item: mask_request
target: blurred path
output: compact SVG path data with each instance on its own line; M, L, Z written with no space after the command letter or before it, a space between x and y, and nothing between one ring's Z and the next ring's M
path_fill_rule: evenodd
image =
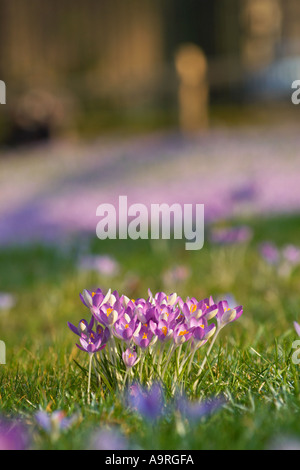
M300 136L297 128L289 126L280 128L218 129L190 139L171 133L131 138L104 138L91 142L57 142L43 146L15 151L2 151L0 155L0 243L21 242L32 240L59 240L62 236L83 231L95 234L97 222L96 209L99 204L107 202L117 204L119 195L128 195L128 204L141 203L148 205L152 203L205 203L206 220L244 213L264 213L300 210Z

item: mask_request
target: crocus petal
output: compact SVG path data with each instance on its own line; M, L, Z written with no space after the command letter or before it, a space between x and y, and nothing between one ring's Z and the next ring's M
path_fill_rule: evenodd
M78 328L74 326L74 325L69 322L67 324L71 331L77 335L79 335Z
M105 303L109 302L109 300L111 296L111 289L109 289L106 295L103 299L101 303L101 305L105 304Z
M92 307L93 305L93 299L91 294L85 289L84 288L82 295L82 296L84 300L85 305L89 307Z

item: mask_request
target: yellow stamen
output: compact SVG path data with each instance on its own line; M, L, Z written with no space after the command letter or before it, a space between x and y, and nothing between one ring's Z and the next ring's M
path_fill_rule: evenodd
M107 315L110 315L113 310L113 308L109 307L107 310Z
M191 304L190 311L191 313L195 312L195 311L197 307L194 303L192 306Z
M125 329L129 328L129 324L126 324L125 327Z
M165 337L167 335L167 331L168 331L166 326L163 326L162 329L162 331Z
M179 333L179 336L182 336L188 333L188 331L186 330L182 331Z
M144 333L142 339L147 339L147 335L148 334Z

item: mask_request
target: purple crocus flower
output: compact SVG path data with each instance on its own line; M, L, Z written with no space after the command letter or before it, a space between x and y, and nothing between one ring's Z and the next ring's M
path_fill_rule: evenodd
M101 306L97 314L94 310L93 314L97 321L98 321L103 325L109 328L113 326L124 311L124 307L122 305L119 300L116 300L113 305L107 303Z
M89 308L92 314L98 314L99 310L102 305L108 303L112 303L115 299L115 295L111 294L111 290L110 288L105 296L104 294L100 288L99 287L96 291L92 292L86 289L85 288L82 294L80 294L80 298L84 304L85 306Z
M132 318L126 313L118 319L114 325L113 330L112 330L114 335L118 338L127 342L131 340L133 335L136 330L137 327L136 316Z
M194 318L198 318L202 316L203 314L202 310L200 309L199 304L197 300L193 298L194 299L188 300L182 304L181 309L184 316L187 321L192 317Z
M210 337L215 333L216 329L216 325L212 322L209 326L206 321L207 320L203 319L203 323L194 327L191 340L192 340L192 346L193 350L200 348L201 346L205 344ZM192 325L193 327L193 321L192 323L191 327Z
M149 326L153 334L157 336L159 341L163 342L167 342L168 341L172 338L173 334L173 330L170 326L170 323L165 320L161 320L156 324L154 321L150 320Z
M101 341L106 344L108 340L109 340L111 336L111 333L109 329L109 328L101 326L103 325L98 324L96 328L96 333L98 337L101 337Z
M147 301L141 302L139 298L139 301L136 301L135 304L134 313L142 324L148 324L150 320L150 319L154 318L155 312L155 308L152 304Z
M80 320L78 327L74 326L72 323L68 322L68 325L72 332L79 336L86 336L90 334L94 325L94 317L91 317L91 320L89 324L85 319Z
M129 402L129 406L136 411L141 415L147 420L154 421L158 418L163 414L164 404L164 396L162 386L158 383L154 383L150 389L144 388L138 384L135 384L130 387L128 398Z
M96 333L92 331L89 335L88 337L84 338L85 337L80 337L80 343L81 345L76 344L77 347L83 351L88 352L90 355L95 353L105 348L106 344L102 345L102 343L103 335L100 333Z
M216 315L217 311L217 307L211 295L209 298L206 298L198 302L194 297L190 299L189 298L184 302L181 298L179 302L180 308L186 320L188 320L192 317L199 318L205 316L208 320L212 318Z
M184 323L177 325L174 329L173 336L173 340L175 345L178 346L182 344L190 339L193 333L193 329L190 329L187 324L188 323Z
M159 306L163 304L172 306L175 305L178 300L178 297L176 293L171 293L173 294L168 295L164 292L157 292L153 298L152 292L148 288L148 293L149 297L148 298L149 302L153 304L154 305L159 305Z
M129 348L128 348L123 352L122 357L125 364L126 368L132 368L138 362L137 353L133 350Z
M218 311L216 316L219 329L220 328L222 328L229 323L234 321L240 317L243 312L243 308L244 307L240 306L233 308L229 308L228 303L225 299L224 301L220 301L218 304Z
M156 306L153 310L154 315L150 318L155 322L158 323L158 322L163 320L167 322L170 325L178 316L180 312L180 310L181 309L170 306L163 304L159 306Z
M203 314L207 320L209 320L215 317L216 313L217 315L218 307L216 303L215 303L211 295L209 298L206 298L200 301L198 305L199 309L203 312Z
M143 325L139 330L135 332L132 338L133 338L134 343L143 349L146 349L149 345L151 341L153 336L153 332L151 330L148 326Z

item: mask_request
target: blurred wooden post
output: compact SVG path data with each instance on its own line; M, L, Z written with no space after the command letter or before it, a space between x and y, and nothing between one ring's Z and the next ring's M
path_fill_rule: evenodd
M278 0L244 0L242 11L242 26L243 30L242 45L242 58L245 67L250 70L255 70L270 64L274 60L276 52L276 47L280 41L281 37L282 21L282 3Z
M175 65L180 82L178 91L179 111L179 121L181 130L185 133L194 133L208 128L208 106L209 90L207 78L207 60L201 48L194 44L182 44L178 50L175 57Z

